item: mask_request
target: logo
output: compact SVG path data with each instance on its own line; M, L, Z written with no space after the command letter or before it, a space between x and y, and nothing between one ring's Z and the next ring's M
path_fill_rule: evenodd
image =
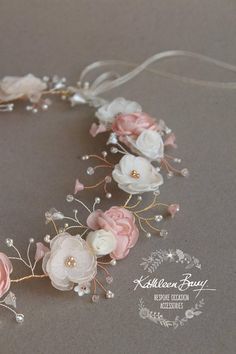
M159 250L152 252L150 256L146 258L142 258L142 263L139 265L142 267L143 273L133 281L134 285L134 292L138 293L143 295L139 298L138 307L138 311L139 315L142 319L149 320L164 327L177 329L180 326L186 325L189 321L194 319L202 314L205 308L205 299L217 289L210 286L209 280L201 276L202 272L200 260L186 253L179 249L175 250Z

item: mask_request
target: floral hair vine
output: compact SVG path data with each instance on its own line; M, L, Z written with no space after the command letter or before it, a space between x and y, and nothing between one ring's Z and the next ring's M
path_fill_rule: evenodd
M216 88L236 89L236 83L203 81L150 69L149 65L164 59L179 56L190 57L216 65L236 72L236 67L198 54L184 51L170 51L157 54L137 66L132 63L111 60L96 62L84 68L76 87L68 86L65 79L57 76L38 78L31 74L21 77L6 76L0 82L0 112L9 112L15 110L15 102L22 100L26 101L26 110L36 114L39 110L47 110L51 104L53 96L59 96L73 107L78 104L88 104L96 108L95 116L98 122L91 124L90 133L94 138L99 133L110 132L107 142L109 152L120 156L117 163L113 165L106 149L99 154L81 156L83 160L97 161L96 165L87 167L87 174L91 176L100 168L104 173L104 177L92 185L84 185L79 177L75 182L74 195L67 195L66 201L76 205L71 216L67 216L53 207L45 213L46 223L52 223L56 236L46 235L42 242L37 242L31 237L24 257L11 238L6 238L5 243L11 250L10 255L0 252L0 306L12 312L18 324L24 322L24 315L16 310L16 297L10 287L16 283L35 278L49 278L53 287L62 291L74 290L79 296L91 293L92 302L97 303L103 293L108 300L114 298L114 293L107 288L114 281L108 268L127 256L138 240L140 229L149 239L154 232L161 237L167 237L167 231L157 226L166 216L174 217L179 210L179 203L166 204L159 201L160 188L164 180L161 172L166 171L168 179L177 174L186 177L190 174L186 168L177 169L175 165L181 163L180 158L172 156L168 150L176 147L175 135L163 120L157 120L144 112L140 104L120 97L110 102L99 96L128 81L144 70L188 83ZM109 191L109 186L114 181L120 189L128 194L126 200L122 206L113 205L105 211L98 208L102 198L97 196L89 206L82 202L76 195L88 189L103 187L106 198L111 199L112 195ZM104 72L91 82L87 80L88 74L105 66L113 66L121 65L135 68L126 74L120 75L113 71ZM22 277L17 278L13 277L13 262L21 262L27 271ZM141 196L147 192L152 194L151 202L146 203ZM81 220L79 208L83 208L87 213L85 220ZM42 271L38 273L36 265L41 262Z

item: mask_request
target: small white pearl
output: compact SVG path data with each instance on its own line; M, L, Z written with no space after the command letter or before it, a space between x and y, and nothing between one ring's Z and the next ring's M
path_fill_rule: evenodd
M110 262L111 265L114 266L118 263L117 262L116 259L112 259Z
M112 194L110 193L106 193L106 198L110 199L112 196Z
M34 241L34 238L30 238L29 240L29 244L30 242L31 244L34 243L35 239Z
M147 232L149 233L146 233L146 237L149 238L151 238L152 234L151 236L151 233Z

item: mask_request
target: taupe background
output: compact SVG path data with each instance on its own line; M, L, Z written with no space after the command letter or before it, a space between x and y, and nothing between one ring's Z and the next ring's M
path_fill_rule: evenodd
M177 178L166 183L162 189L162 201L178 201L181 205L181 212L175 220L166 224L170 235L165 241L155 237L148 241L143 237L127 258L111 270L115 280L112 288L116 295L113 301L102 300L99 305L91 305L87 299L78 299L74 293L61 293L50 287L48 280L34 281L22 284L13 289L18 299L18 309L25 313L25 324L16 325L8 312L0 311L0 354L31 353L61 354L88 353L124 354L128 353L199 354L235 354L235 304L234 300L235 262L235 155L236 151L235 92L207 89L189 86L145 73L133 81L111 93L111 97L123 96L139 101L147 112L167 121L177 135L179 146L177 153L191 172L191 179ZM66 77L71 83L75 83L82 68L93 61L101 59L119 59L140 62L156 52L172 49L182 49L195 51L236 65L235 39L236 35L236 2L232 0L181 0L177 1L155 0L39 0L0 0L0 75L21 75L31 72L39 76L55 73ZM74 180L79 174L83 176L85 165L77 158L82 154L104 149L105 136L94 140L86 134L93 119L93 110L82 106L71 109L61 101L54 103L48 112L34 116L27 113L22 105L12 114L0 114L0 237L2 246L5 238L15 236L15 243L24 251L29 236L39 240L49 231L44 223L44 213L51 205L69 213L71 206L65 202L65 195L72 191ZM186 326L175 331L166 329L139 318L137 308L138 295L133 293L132 280L140 273L139 264L141 258L158 248L177 248L196 256L203 263L204 277L208 277L217 291L209 297L204 313ZM165 70L205 79L236 80L235 75L188 60L171 60L159 66ZM122 201L124 196L115 195L116 203ZM86 197L90 204L95 194Z

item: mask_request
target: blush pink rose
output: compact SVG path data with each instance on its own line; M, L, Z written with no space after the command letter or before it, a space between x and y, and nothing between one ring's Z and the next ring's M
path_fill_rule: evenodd
M12 273L13 269L12 264L10 260L5 254L0 252L0 298L9 290L10 286L10 274Z
M112 129L118 136L127 135L132 135L136 136L140 135L142 131L147 129L158 130L158 127L156 121L151 117L145 113L142 112L140 113L124 114L120 114L116 117L114 122L112 125Z
M104 212L101 210L96 210L95 212L91 213L87 220L87 223L90 228L94 230L103 229L107 231L111 231L115 236L117 240L117 244L116 249L109 255L115 259L122 259L126 257L129 253L130 249L135 245L138 239L139 235L138 229L135 224L135 218L133 214L124 208L122 207L113 206L108 210Z

